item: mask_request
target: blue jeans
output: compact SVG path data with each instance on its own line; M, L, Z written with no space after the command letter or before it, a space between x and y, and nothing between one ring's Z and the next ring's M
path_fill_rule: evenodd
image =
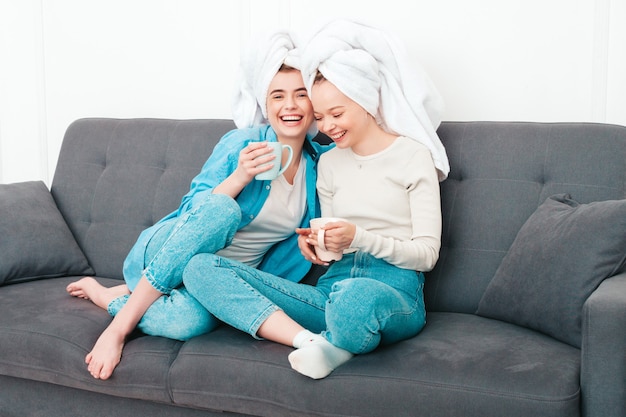
M126 277L127 284L132 291L143 275L153 287L163 294L144 314L137 327L146 334L166 337L179 340L187 340L192 337L209 332L215 328L219 323L182 285L183 272L192 256L201 253L213 253L229 245L240 223L241 213L238 204L228 196L217 194L209 194L206 199L181 216L164 222L162 227L154 234L145 250L145 268L131 277ZM113 300L108 307L109 314L115 316L128 300L128 295Z
M422 273L399 268L365 253L358 253L344 255L343 259L332 264L325 275L320 278L316 286L295 283L231 260L211 254L198 254L192 258L183 274L184 285L195 298L220 320L255 337L260 326L272 313L281 310L308 330L322 333L326 339L336 346L357 354L370 352L381 344L390 344L415 336L425 325L425 311L423 297L424 277Z

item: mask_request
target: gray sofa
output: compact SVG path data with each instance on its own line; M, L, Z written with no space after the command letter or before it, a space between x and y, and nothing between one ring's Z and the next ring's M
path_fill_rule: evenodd
M121 363L109 381L94 380L88 373L83 359L111 318L88 301L68 296L64 287L78 276L93 274L108 286L120 283L123 259L141 231L175 208L218 139L234 126L229 120L83 119L74 122L66 132L50 193L41 182L0 185L0 404L1 416L210 416L227 415L282 416L574 416L597 417L626 416L626 274L624 270L624 199L626 195L626 127L578 123L445 122L438 130L450 157L451 175L441 184L444 227L441 257L434 271L427 273L425 295L428 313L426 328L415 338L355 358L322 380L314 381L291 370L287 358L290 348L258 340L225 326L186 343L134 333L126 345ZM317 269L307 279L313 283Z

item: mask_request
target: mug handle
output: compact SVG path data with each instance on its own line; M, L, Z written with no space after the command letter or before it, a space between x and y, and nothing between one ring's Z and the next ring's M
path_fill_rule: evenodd
M327 250L324 243L325 234L325 230L320 228L317 232L317 241L318 245L321 250L325 251Z
M293 156L293 151L290 145L282 145L282 150L287 149L288 151L288 157L287 161L284 166L282 166L276 176L278 177L278 176L282 175L289 166L292 160ZM281 153L281 160L282 158L282 151Z

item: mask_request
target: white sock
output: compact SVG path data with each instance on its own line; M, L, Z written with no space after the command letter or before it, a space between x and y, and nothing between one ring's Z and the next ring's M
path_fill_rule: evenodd
M308 330L302 330L295 336L292 343L293 347L298 348L302 347L305 342L311 342L318 337L322 337L318 333L317 335L313 333Z
M295 336L293 344L297 349L290 354L288 358L293 369L304 375L314 379L320 379L326 377L336 368L350 359L353 355L349 352L333 345L322 336L306 330Z

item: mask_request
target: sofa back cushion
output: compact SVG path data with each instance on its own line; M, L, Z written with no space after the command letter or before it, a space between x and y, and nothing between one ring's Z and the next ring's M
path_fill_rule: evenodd
M582 342L582 315L584 303L603 280L621 272L626 264L626 199L602 201L580 204L565 193L549 197L530 217L522 227L487 288L480 302L477 314L534 329L579 348Z
M440 259L434 270L427 274L425 293L427 310L474 313L485 290L524 222L548 196L567 192L580 203L626 198L626 128L618 126L574 123L443 122L438 132L446 148L451 166L449 178L442 183L443 241ZM122 262L141 231L178 207L181 198L223 134L235 127L231 120L80 119L68 127L61 150L51 190L58 207L97 275L122 279Z
M442 124L438 132L447 150L451 168L449 178L441 184L443 221L442 249L437 267L426 276L425 293L427 310L475 313L483 294L523 224L546 198L555 194L567 193L580 203L626 198L626 128L620 126L580 123L447 122Z
M236 126L229 120L92 119L81 119L70 125L66 131L52 185L51 190L56 203L97 276L122 279L122 267L124 259L141 231L177 208L183 195L189 190L190 181L200 170L215 145L224 134Z

